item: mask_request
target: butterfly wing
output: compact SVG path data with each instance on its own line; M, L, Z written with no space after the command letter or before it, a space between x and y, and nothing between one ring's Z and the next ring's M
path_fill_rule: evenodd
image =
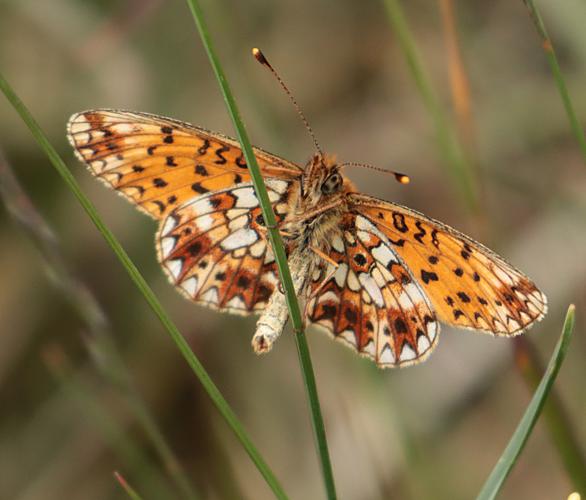
M277 269L272 250L267 242L260 206L250 182L226 189L201 195L185 203L170 213L161 223L156 238L158 257L171 282L191 300L224 311L245 314L264 308L278 283ZM267 179L265 183L278 222L283 221L289 213L290 202L298 193L298 182L278 179Z
M68 124L68 137L81 161L86 163L94 175L121 194L155 219L162 219L174 209L195 196L251 181L239 143L231 139L182 122L149 114L114 110L92 110L73 115ZM255 154L264 177L291 179L300 177L302 171L298 166L255 147Z
M517 335L545 316L547 309L546 297L530 279L487 248L452 228L408 208L359 194L352 194L348 197L351 209L365 217L388 237L395 251L409 268L430 300L441 321L451 325L483 331L498 335Z
M309 321L324 328L361 354L372 359L381 367L407 366L424 360L431 352L437 343L439 326L429 300L394 250L385 235L363 216L349 213L343 217L341 236L334 236L328 256L338 264L337 270L332 263L322 263L312 277L309 289L310 298L307 304L306 310Z

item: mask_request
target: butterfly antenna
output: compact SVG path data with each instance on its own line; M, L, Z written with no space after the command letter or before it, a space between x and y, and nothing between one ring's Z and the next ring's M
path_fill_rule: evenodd
M410 178L405 174L398 172L377 167L368 164L351 162L341 163L340 168L347 166L361 167L371 169L380 172L393 175L397 181L401 184L410 184Z
M317 150L320 155L323 156L323 152L320 146L310 125L292 93L282 79L263 54L259 48L253 48L252 53L256 60L261 64L270 70L290 99L310 135Z

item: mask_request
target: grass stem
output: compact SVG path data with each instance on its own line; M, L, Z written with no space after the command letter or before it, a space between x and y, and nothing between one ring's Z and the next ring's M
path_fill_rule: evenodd
M529 11L530 16L542 41L542 47L545 53L557 87L572 129L577 140L585 163L586 163L586 138L582 127L576 115L554 48L539 12L536 7L533 0L523 0Z
M475 213L479 210L478 188L473 168L459 142L451 121L443 109L424 70L423 65L414 40L399 0L384 0L389 20L396 35L401 49L425 107L432 118L435 127L436 137L441 154L451 176L457 184L464 202L471 211Z
M311 358L303 326L301 311L298 302L280 233L276 228L276 221L265 185L249 139L234 98L214 47L198 0L187 0L203 44L216 77L239 141L243 151L268 230L270 240L274 253L286 298L292 324L294 331L303 379L310 408L312 424L326 492L329 499L336 499L336 491L325 430Z

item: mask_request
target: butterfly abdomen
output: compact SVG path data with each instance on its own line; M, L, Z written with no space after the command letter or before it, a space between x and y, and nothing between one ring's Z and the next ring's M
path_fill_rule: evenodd
M252 344L256 353L262 353L267 352L271 349L274 342L282 333L287 321L289 314L285 295L277 288L273 293L265 309L257 322L257 328L252 340ZM313 263L313 256L308 252L297 247L293 254L289 257L289 264L291 271L291 275L296 293L303 296L302 292L306 287Z

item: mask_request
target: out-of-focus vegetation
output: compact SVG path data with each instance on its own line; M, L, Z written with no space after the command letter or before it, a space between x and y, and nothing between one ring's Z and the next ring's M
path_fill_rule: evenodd
M370 171L349 171L362 191L417 208L486 242L532 276L550 298L550 314L526 336L544 357L552 350L568 301L577 303L577 332L583 330L586 224L586 171L537 36L522 2L460 2L455 5L460 50L469 83L471 108L458 134L481 187L478 212L470 212L438 151L434 124L411 76L383 2L205 2L208 21L254 143L301 163L311 154L311 143L286 99L250 56L251 46L262 46L294 91L324 148L349 161L362 161L406 171L414 181L405 189ZM55 174L8 103L0 99L0 144L4 153L0 184L20 222L0 211L0 497L29 499L76 498L125 498L111 473L117 469L143 497L270 498L270 492L97 232ZM258 359L249 347L255 320L217 314L185 302L165 281L155 259L152 222L95 182L73 158L64 136L64 125L71 112L94 107L114 107L156 112L231 134L231 125L185 4L148 0L127 2L23 1L0 5L0 67L66 158L107 222L152 284L293 499L320 496L322 487L292 336L284 336L270 355ZM341 498L469 498L475 495L507 442L530 397L513 362L511 341L445 328L438 349L424 365L395 372L381 372L318 332L309 332L337 485ZM405 2L405 13L434 92L449 115L460 116L451 99L449 48L443 2ZM545 427L538 425L502 493L511 498L561 498L573 489ZM583 24L586 8L575 0L541 6L577 111L583 110L586 57ZM556 387L577 443L584 443L586 430L579 425L586 410L583 336L577 334ZM175 478L177 459L192 485ZM9 183L8 166L15 172L23 191ZM35 207L53 230L42 229ZM160 437L174 450L161 453ZM139 415L149 412L148 425Z

